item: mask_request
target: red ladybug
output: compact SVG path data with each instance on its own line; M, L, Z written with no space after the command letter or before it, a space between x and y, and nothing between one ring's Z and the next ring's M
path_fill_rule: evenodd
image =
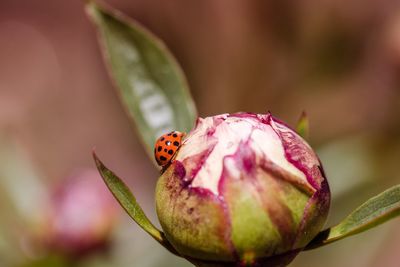
M169 164L182 143L182 138L183 138L185 134L181 132L177 131L173 131L171 132L163 135L159 138L157 140L155 144L154 154L157 162L160 166L164 167Z

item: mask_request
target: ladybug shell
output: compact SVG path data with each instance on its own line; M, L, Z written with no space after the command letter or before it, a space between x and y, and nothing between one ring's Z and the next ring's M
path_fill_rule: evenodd
M169 164L177 151L181 145L183 136L184 136L184 133L176 131L172 131L172 132L163 135L159 138L157 140L155 144L154 155L158 165L163 166L163 167Z

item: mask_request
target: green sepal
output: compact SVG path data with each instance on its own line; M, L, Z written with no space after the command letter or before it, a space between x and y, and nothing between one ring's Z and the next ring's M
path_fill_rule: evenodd
M309 120L307 115L305 111L303 111L297 123L296 127L296 131L302 138L307 139L308 139L309 133Z
M369 229L377 226L391 219L400 215L400 185L396 185L374 197L370 199L360 206L341 222L337 225L321 232L306 246L305 250L317 248L365 231Z
M169 131L176 130L183 132L189 132L194 125L197 115L196 108L189 91L185 77L177 62L162 41L136 22L117 11L89 0L86 6L86 11L98 31L99 40L105 61L118 93L127 113L132 120L145 146L147 154L153 160L153 151L155 142L159 136Z
M165 237L164 233L156 228L151 222L145 214L143 210L137 202L135 197L123 181L104 165L93 151L93 155L97 168L101 175L105 183L116 199L122 207L128 214L138 225L158 242L167 249L174 254L179 255L176 251Z

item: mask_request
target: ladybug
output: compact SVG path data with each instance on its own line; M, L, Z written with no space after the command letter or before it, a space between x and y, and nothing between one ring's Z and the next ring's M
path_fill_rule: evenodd
M180 147L182 143L182 139L185 135L186 134L178 131L172 131L172 132L165 134L158 138L155 144L154 153L157 164L163 167L167 166L172 160L172 159Z

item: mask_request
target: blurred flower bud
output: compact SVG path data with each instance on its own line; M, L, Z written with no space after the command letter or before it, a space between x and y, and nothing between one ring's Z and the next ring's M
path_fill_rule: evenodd
M157 184L156 195L157 214L167 238L179 253L190 259L214 262L233 262L245 264L262 264L273 259L274 263L281 256L290 261L323 227L329 210L330 198L329 187L320 162L314 151L295 131L269 114L236 113L238 114L225 114L198 120L195 128L187 135L174 160L161 176Z
M50 210L47 221L48 227L48 243L50 246L49 250L54 250L67 255L74 257L85 255L97 249L106 247L109 241L110 234L116 222L118 214L118 207L113 197L99 177L99 173L94 170L84 170L65 180L55 189L51 197Z

